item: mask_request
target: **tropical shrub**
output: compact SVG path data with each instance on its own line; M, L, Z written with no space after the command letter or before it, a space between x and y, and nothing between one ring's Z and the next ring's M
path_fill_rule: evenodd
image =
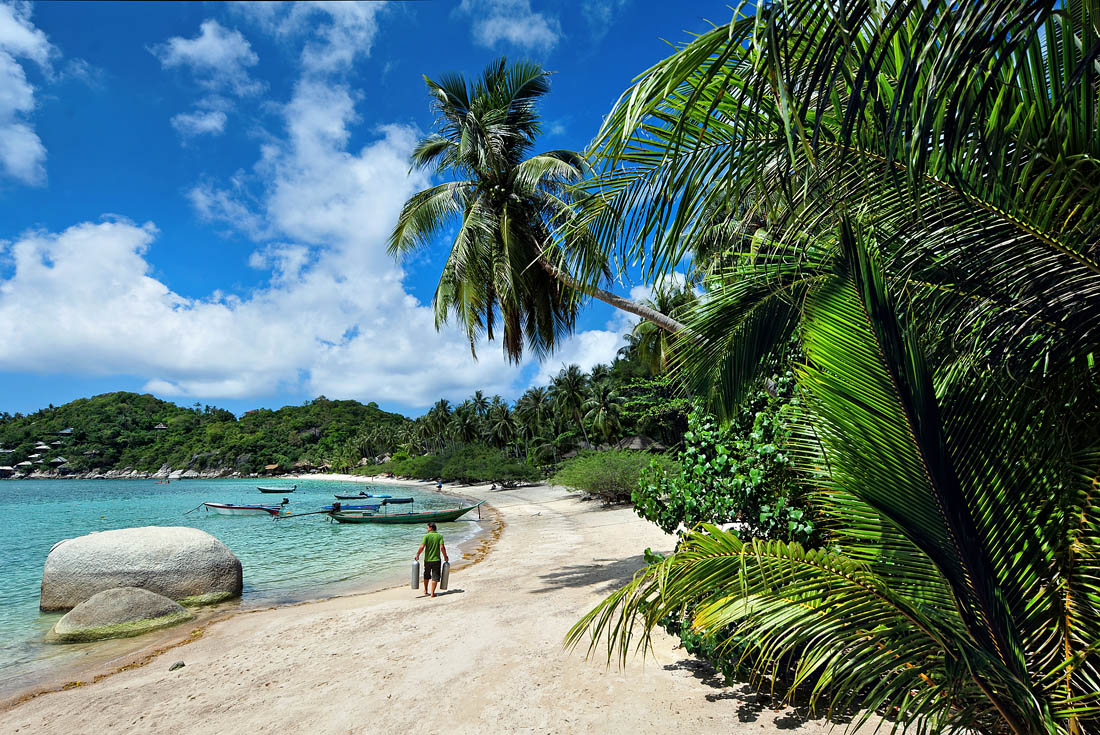
M628 450L610 450L599 452L586 452L565 461L551 480L554 484L596 495L608 503L618 503L628 501L642 473L654 462L660 468L671 471L675 463L663 457L655 457L643 452Z
M766 390L759 390L739 413L736 420L722 428L700 407L690 414L684 449L680 452L678 472L669 474L657 463L643 471L632 497L636 512L669 533L690 529L703 522L722 524L736 522L740 538L776 538L806 542L811 538L813 524L788 456L788 416L798 410L798 400L791 397L793 374L789 372L772 379L774 396Z
M450 481L477 483L491 482L534 481L540 479L540 474L536 468L519 461L500 450L480 444L473 444L460 447L448 456L441 467L440 476Z

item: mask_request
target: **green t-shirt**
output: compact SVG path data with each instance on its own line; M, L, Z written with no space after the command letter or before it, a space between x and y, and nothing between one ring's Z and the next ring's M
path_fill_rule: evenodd
M428 532L423 539L424 551L424 558L425 562L441 561L440 547L443 543L443 536L437 532Z

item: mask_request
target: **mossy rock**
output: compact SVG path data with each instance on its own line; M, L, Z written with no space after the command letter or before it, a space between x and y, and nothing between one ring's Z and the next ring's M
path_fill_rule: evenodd
M217 604L234 598L240 595L228 592L216 592L207 594L190 596L179 600L179 604L185 607L199 607Z
M111 589L98 593L75 607L58 621L45 639L52 643L64 643L85 642L135 636L191 620L194 616L178 603L161 595L140 588L129 587Z

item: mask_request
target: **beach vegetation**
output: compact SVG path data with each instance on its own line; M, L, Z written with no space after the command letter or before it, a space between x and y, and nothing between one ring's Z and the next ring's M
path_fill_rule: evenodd
M887 728L918 732L1083 733L1100 727L1100 526L1094 502L1100 465L1100 387L1094 358L1100 346L1098 121L1100 37L1094 5L1022 2L838 4L794 0L761 6L697 37L643 74L612 112L590 152L596 170L582 223L607 249L590 267L596 273L609 253L641 265L652 282L690 258L707 291L672 350L672 371L722 425L732 421L779 364L789 363L798 410L786 416L786 455L808 489L815 538L801 541L704 523L686 531L673 555L655 562L582 618L567 639L621 661L646 642L653 628L688 611L687 627L713 650L736 655L756 677L826 713L859 711L853 725L881 712Z
M644 452L629 450L607 450L603 451L586 451L564 461L550 481L554 484L593 495L608 503L621 503L629 501L643 473L651 468L656 472L677 473L675 461L660 455L655 456Z

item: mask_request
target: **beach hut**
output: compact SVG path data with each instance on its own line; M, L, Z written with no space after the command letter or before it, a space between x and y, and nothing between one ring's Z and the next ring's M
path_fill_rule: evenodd
M627 437L621 440L615 445L614 449L626 449L640 451L663 451L668 448L661 443L647 436L641 435Z
M63 446L63 442L59 441L55 441L50 443L50 446L55 447L59 447Z
M170 427L162 423L158 423L154 428L154 430L166 430Z
M0 466L0 477L5 477L9 476L15 472L14 468L10 466Z
M264 471L269 474L273 473L279 470L279 466L276 462L276 464L269 464L264 466Z
M63 457L57 457L49 461L53 464L62 465L67 463L67 459Z
M28 467L28 468L33 466L33 463L30 461L22 461L24 462L17 463L16 467Z
M27 458L32 460L37 459L43 456L41 453L36 453L31 455Z

